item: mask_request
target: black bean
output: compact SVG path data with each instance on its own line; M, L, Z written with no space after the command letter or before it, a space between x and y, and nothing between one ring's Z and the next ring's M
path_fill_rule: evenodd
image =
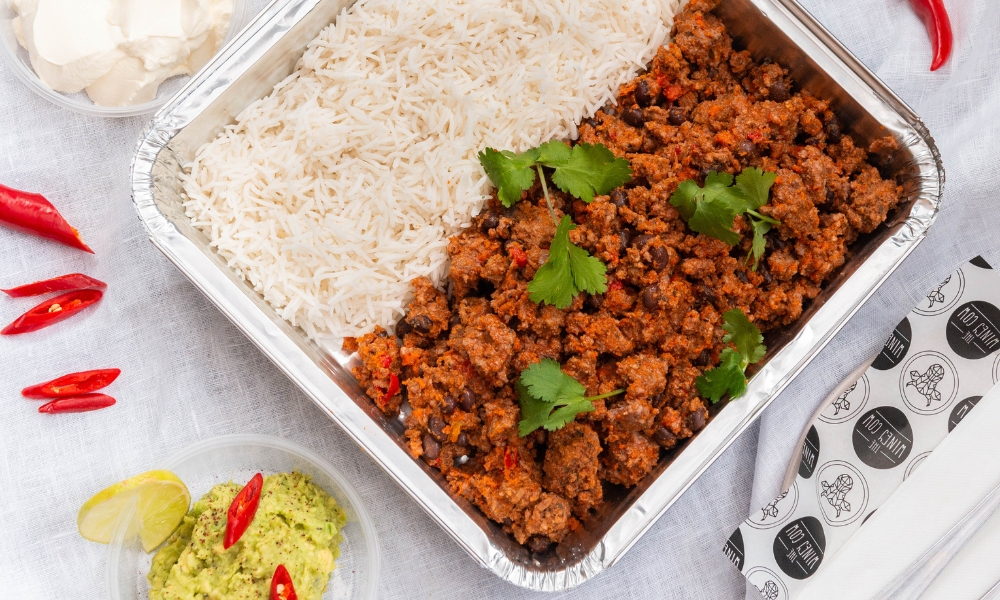
M717 297L713 290L707 286L701 285L698 289L698 294L707 304L713 304L717 301Z
M445 421L436 415L430 417L428 420L428 429L430 433L437 441L444 441L444 430L446 427Z
M497 227L499 224L499 216L495 213L491 212L487 212L483 217L480 223L480 227L483 232L486 232Z
M693 362L694 365L703 367L708 365L711 358L711 351L705 348Z
M631 240L631 245L635 248L640 249L646 245L654 236L647 234L642 234L635 237Z
M412 331L412 327L405 319L401 319L397 324L396 329L396 336L403 337Z
M547 536L532 536L528 541L527 545L530 550L535 553L543 553L547 551L552 543Z
M686 423L689 429L693 432L699 431L706 425L706 416L707 416L703 410L698 410L689 414L686 419Z
M655 431L652 437L654 441L664 448L671 448L676 444L677 440L676 436L666 427L661 427Z
M456 314L449 319L449 326L452 327L461 324L461 319L460 315Z
M591 127L596 127L596 121L592 118L584 118L580 126L587 125Z
M686 112L682 109L678 107L673 107L669 110L668 117L668 121L671 125L678 126L682 124L687 121L687 117Z
M642 295L643 304L647 310L655 310L658 306L658 301L657 297L658 291L656 285L651 285L644 288Z
M622 120L629 125L637 128L641 127L645 121L643 111L639 108L633 108L624 112L622 116Z
M503 521L503 526L508 527L512 526L513 522L509 517L505 517Z
M458 446L464 447L468 446L468 437L465 432L461 432L458 437L456 442Z
M654 246L649 251L652 263L652 267L657 271L661 271L666 267L669 262L669 254L666 248L659 246Z
M423 452L427 459L433 461L439 457L441 449L441 444L429 434L425 434L423 437Z
M407 320L413 329L421 333L429 333L432 326L432 321L428 316L424 315L410 316Z
M637 104L641 107L648 107L654 102L654 95L647 80L641 79L634 89L634 97Z
M603 307L604 297L602 293L598 295L589 295L586 301L587 306L594 310L599 310Z
M750 282L749 281L747 275L741 270L738 270L734 272L736 276L742 283L746 284Z
M619 208L624 207L628 205L628 198L627 193L622 188L617 188L612 190L610 194L610 199L613 204Z
M737 145L737 152L741 155L748 157L757 157L758 151L756 144L752 141L748 139L743 139Z
M783 80L779 80L772 83L769 87L769 98L776 102L783 102L789 99L790 95L789 85Z
M828 189L826 192L825 197L825 201L826 203L830 203L834 201L836 196L835 195L833 191Z
M471 412L475 405L475 394L470 390L466 388L459 399L459 405L463 410L467 412Z
M787 246L787 242L781 238L779 234L769 235L768 238L772 247L777 250L783 249Z
M601 109L605 114L611 117L617 116L618 112L615 106L610 103Z
M445 395L442 399L442 413L446 415L452 415L456 407L456 400L450 395Z
M628 247L631 237L629 230L622 230L620 233L620 244L619 253L624 254Z
M828 142L833 143L839 143L842 138L842 131L838 120L836 117L832 117L825 125L825 130Z

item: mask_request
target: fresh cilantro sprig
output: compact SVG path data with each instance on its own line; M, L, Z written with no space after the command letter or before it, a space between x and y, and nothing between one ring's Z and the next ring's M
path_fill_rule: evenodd
M507 150L499 151L487 147L477 155L481 164L498 191L498 197L503 205L509 208L520 200L522 192L527 190L534 184L536 171L541 174L540 166L554 169L552 180L561 190L589 203L598 195L604 195L627 182L632 174L628 161L617 157L606 147L600 144L579 143L571 148L560 141L551 141L519 154Z
M606 292L606 266L569 240L569 232L575 228L569 216L558 219L549 194L543 167L553 169L552 180L561 190L587 203L592 202L596 195L604 195L627 182L632 174L628 161L616 157L605 145L580 143L572 147L558 141L551 141L519 154L508 151L485 148L478 156L482 166L496 187L498 198L505 207L510 207L520 200L522 193L533 185L537 173L556 231L551 243L547 262L539 268L528 288L531 300L540 304L544 302L561 309L569 307L574 297L582 291L597 294Z
M733 348L727 347L720 353L720 365L707 371L696 380L697 387L702 396L707 397L713 404L718 402L727 392L732 399L745 393L747 383L745 373L747 366L761 360L766 352L761 332L740 309L732 309L723 314L723 328L726 332L722 341L733 344Z
M545 264L541 266L527 287L530 299L539 304L544 301L560 309L569 307L574 297L581 291L586 291L592 294L600 294L607 291L606 278L606 266L598 259L590 255L587 251L572 244L569 239L569 232L576 228L569 216L564 215L558 225L549 249L549 257Z
M597 396L585 397L586 388L572 377L561 371L559 363L554 360L545 358L541 362L533 364L523 371L517 385L522 416L518 429L519 435L523 437L542 427L550 432L560 429L575 419L576 415L596 410L592 401L623 393L623 388Z
M732 228L736 215L745 215L753 230L753 239L748 259L752 257L754 271L765 250L765 234L781 222L771 217L760 213L758 209L767 203L770 189L776 179L776 174L752 167L743 170L735 179L729 174L710 171L703 186L699 186L694 180L684 180L670 198L671 205L677 207L682 217L693 231L719 239L732 246L739 243L741 237Z

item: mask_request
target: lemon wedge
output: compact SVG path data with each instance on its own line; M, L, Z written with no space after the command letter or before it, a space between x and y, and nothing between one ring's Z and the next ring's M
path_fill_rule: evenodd
M78 514L78 526L80 534L87 540L106 544L111 541L117 521L123 512L135 507L135 515L130 524L129 536L137 533L145 551L150 552L166 540L179 524L187 512L190 502L190 494L186 486L174 473L164 470L155 470L140 474L113 485L97 493L82 506Z

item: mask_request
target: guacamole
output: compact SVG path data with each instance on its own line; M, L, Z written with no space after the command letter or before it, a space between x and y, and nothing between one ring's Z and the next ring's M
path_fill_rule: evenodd
M258 509L255 518L239 541L226 551L223 546L228 508L243 486L231 482L215 486L193 506L178 528L154 556L148 578L150 585L150 600L235 600L268 598L270 582L277 565L284 564L291 576L299 600L320 600L339 555L340 531L346 521L344 513L333 498L317 486L304 474L293 472L265 476Z

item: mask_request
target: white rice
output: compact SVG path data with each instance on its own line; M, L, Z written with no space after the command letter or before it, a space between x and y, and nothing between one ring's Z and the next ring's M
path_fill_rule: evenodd
M491 187L475 156L484 146L521 151L547 140L576 138L576 124L613 98L618 87L650 61L665 40L680 0L360 0L310 43L295 72L277 86L271 95L248 106L218 138L198 150L185 181L187 215L209 236L220 255L286 319L320 342L364 334L378 325L391 329L411 297L409 280L424 275L439 285L447 275L447 242L480 211Z

